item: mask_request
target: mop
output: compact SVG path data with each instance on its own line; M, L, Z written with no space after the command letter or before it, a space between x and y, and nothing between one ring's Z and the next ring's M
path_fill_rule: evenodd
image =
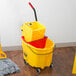
M7 55L1 50L1 41L0 43L0 76L3 76L7 74L12 74L16 72L20 72L20 70L16 64L8 58L7 59Z

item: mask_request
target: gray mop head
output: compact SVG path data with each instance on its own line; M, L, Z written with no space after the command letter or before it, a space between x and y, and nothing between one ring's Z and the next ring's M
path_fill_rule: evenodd
M7 58L8 59L0 59L0 76L3 76L7 74L11 74L16 72L20 72L20 70L16 64L14 62Z

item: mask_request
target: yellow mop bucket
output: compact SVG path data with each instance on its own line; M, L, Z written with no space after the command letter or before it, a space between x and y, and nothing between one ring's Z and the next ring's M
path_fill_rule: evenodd
M53 51L54 45L55 45L53 41L51 41L48 37L47 40L45 36L44 38L45 34L45 26L41 24L38 22L37 21L37 17L35 9L29 1L29 4L33 10L34 12L35 17L35 21L33 22L24 23L22 27L21 26L22 34L22 39L21 37L22 41L23 53L24 60L26 64L27 64L27 63L33 67L35 67L38 73L40 73L40 69L44 69L46 67L52 67L52 63Z
M33 46L29 44L22 38L21 40L22 40L23 53L24 59L27 63L33 67L44 69L45 67L49 67L52 63L53 52L54 44L55 46L54 42L52 42L48 37L45 43L45 47L43 48L38 48Z

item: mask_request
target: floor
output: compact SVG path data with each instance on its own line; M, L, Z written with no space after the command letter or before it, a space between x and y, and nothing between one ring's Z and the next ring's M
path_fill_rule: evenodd
M12 74L10 75L5 75L8 76L75 76L73 75L72 74L72 69L74 60L74 56L76 47L68 47L64 48L56 48L54 52L53 64L54 64L53 68L46 68L43 70L42 70L40 74L37 73L35 69L28 65L25 65L23 59L22 51L17 50L19 51L9 51L5 53L8 55L8 59L9 58L15 62L19 67L21 71L22 72Z

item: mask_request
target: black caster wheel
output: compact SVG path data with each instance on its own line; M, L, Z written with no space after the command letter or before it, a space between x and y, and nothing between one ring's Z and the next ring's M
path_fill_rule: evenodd
M53 62L50 66L51 69L53 66Z
M41 71L40 68L36 68L36 71L40 74Z
M25 59L24 62L27 66L28 64Z

